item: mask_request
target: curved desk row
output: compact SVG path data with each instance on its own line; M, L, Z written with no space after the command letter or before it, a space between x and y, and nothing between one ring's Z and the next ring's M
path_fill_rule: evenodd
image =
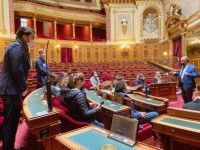
M103 104L101 109L100 114L101 119L104 124L106 129L110 130L112 121L113 114L115 114L127 117L129 117L130 119L131 115L131 111L130 107L129 107L125 105L121 105L115 104L108 100L104 100L104 104ZM91 102L98 104L100 104L103 100L101 96L96 95L94 91L87 91L86 96L87 94L87 99Z
M144 93L138 92L134 92L134 94L128 94L128 95L136 107L137 109L137 106L139 110L142 109L147 109L149 110L159 112L157 113L162 114L166 113L166 112L168 105L168 101L170 101L166 98L163 98L150 95L149 94L146 98L146 95Z
M29 128L29 132L30 132L32 138L30 139L35 139L38 141L37 142L32 141L31 145L29 146L29 150L44 149L49 150L53 150L53 140L56 135L60 133L60 125L61 123L59 119L59 111L58 111L55 109L52 110L52 112L48 112L48 108L43 104L40 98L40 96L42 93L44 89L42 88L41 88L37 90L28 95L25 99L23 105L23 109L25 117L26 122ZM39 142L40 144L37 143Z
M102 129L93 125L90 126L85 127L66 133L65 133L56 137L57 143L57 150L71 150L69 149L78 150L98 150L102 149L103 150L104 145L110 144L114 145L115 149L118 150L156 150L153 148L140 143L136 143L133 147L128 146L116 141L109 138L107 136L109 133L109 131L104 129ZM110 148L108 147L107 147L107 150Z
M153 128L154 131L160 135L160 139L163 145L164 149L169 150L184 149L199 150L200 148L200 113L199 111L195 111L183 109L173 108L168 107L167 114L163 115L160 116L152 120Z

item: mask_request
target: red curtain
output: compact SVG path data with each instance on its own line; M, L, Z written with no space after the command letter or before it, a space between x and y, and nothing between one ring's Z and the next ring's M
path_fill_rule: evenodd
M182 39L183 38L179 37L175 39L173 39L173 56L181 58L182 56Z
M72 63L73 62L72 55L72 48L61 48L61 62L64 63Z
M72 25L69 24L65 25L66 33L66 35L67 39L72 40L73 38L73 29Z
M37 21L36 23L37 31L37 35L44 35L43 22L41 21Z
M106 30L105 29L93 27L92 30L93 30L92 35L93 33L93 41L106 41Z
M20 18L15 18L15 31L16 33L18 29L21 25Z
M54 38L54 23L50 22L48 23L49 31L49 36L50 38Z
M33 21L32 19L27 19L27 26L33 28L34 28Z
M75 28L76 40L85 41L89 41L90 39L90 30L89 26L76 26Z

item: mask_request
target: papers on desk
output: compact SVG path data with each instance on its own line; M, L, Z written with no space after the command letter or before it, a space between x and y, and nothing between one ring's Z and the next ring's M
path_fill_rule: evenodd
M35 114L39 116L48 114L48 112L46 111L40 111L42 112L38 112Z
M146 98L147 101L151 101L153 99L149 98Z

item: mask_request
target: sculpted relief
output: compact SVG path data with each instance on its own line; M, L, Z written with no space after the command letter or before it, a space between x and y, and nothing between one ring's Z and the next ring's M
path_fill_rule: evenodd
M153 8L149 8L145 10L143 14L143 36L148 37L153 37L158 36L158 12Z

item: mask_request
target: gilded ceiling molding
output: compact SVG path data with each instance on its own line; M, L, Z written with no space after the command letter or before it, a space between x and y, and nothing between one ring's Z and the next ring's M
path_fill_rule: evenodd
M102 3L105 4L132 4L130 3L136 4L135 0L102 0Z
M187 21L186 19L184 20L179 19L182 17L180 16L174 15L172 16L167 20L166 24L165 28L166 26L166 31L171 39L172 38L173 38L183 34L187 34Z
M197 12L193 14L193 15L188 18L188 23L195 21L195 20L200 18L200 11Z
M47 0L49 1L45 0L37 0L37 1L42 3L51 5L55 7L60 6L67 7L71 7L76 9L79 8L83 9L96 10L101 10L101 6L99 0L93 0L92 3L88 3L84 1L86 0L77 1L67 0Z
M74 19L82 21L86 21L102 23L105 24L106 22L105 16L100 14L91 13L75 11L63 9L56 8L33 3L19 1L15 1L13 4L14 11L21 12L26 12L30 14L30 13L34 14L37 12L38 17L40 15L47 16L53 18L69 19L74 20Z
M196 32L200 31L200 23L197 24L187 29L188 33L187 31L187 35L190 35Z
M151 5L158 4L162 3L161 0L136 0L136 4L139 5L149 5L147 4Z

